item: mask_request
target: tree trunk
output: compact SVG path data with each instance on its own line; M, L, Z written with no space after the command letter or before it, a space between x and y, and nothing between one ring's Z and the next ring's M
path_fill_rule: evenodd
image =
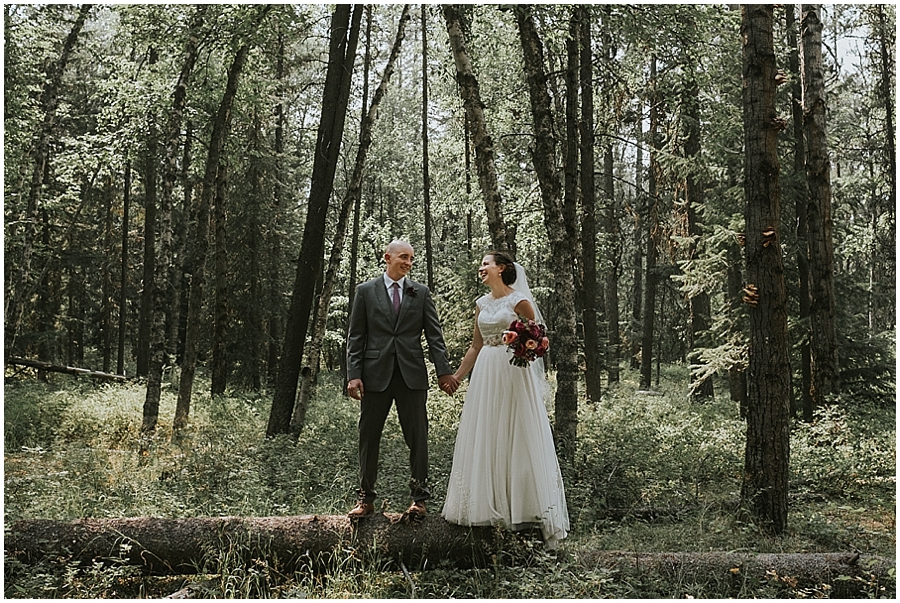
M604 187L607 205L604 219L609 260L606 277L606 333L607 337L606 358L607 382L611 385L619 382L620 378L619 364L620 344L619 321L620 317L618 283L621 258L621 246L619 222L619 210L614 183L613 139L611 134L604 145ZM592 58L589 11L582 5L583 16L582 23L582 54L581 58L584 101L582 123L586 131L593 132ZM614 64L616 52L607 26L603 37L604 59L611 70ZM613 105L611 85L607 83L605 103L609 108ZM611 116L606 125L612 135L614 120ZM585 160L585 170L588 165L593 166L593 157L589 165ZM608 17L608 11L604 11L604 16Z
M188 420L198 352L198 346L205 279L205 267L209 246L208 233L211 207L214 197L224 194L224 174L219 173L224 169L222 157L226 139L229 134L232 108L242 70L249 54L249 44L243 44L238 50L228 71L226 86L213 123L211 136L196 213L196 225L193 243L192 264L193 271L188 294L188 313L186 318L185 349L173 428L176 433L186 426ZM261 21L267 11L263 8L257 18Z
M247 365L247 380L252 391L259 391L262 386L262 363L264 323L263 316L264 302L262 288L262 271L259 257L263 252L262 230L261 226L263 213L262 204L265 194L262 181L264 168L258 158L263 156L262 139L262 126L258 111L254 109L252 113L249 145L253 154L248 171L247 178L250 190L250 197L246 205L248 213L246 228L250 260L249 265L249 286L250 306L247 317L247 349L242 350L242 363Z
M686 178L686 198L688 230L691 241L688 251L689 258L693 259L697 252L698 242L704 234L698 216L698 210L704 203L703 194L704 186L700 176L701 165L701 140L699 87L693 70L694 66L690 64L688 79L684 87L685 123L687 134L684 145L685 158L690 162L690 170ZM688 356L690 364L700 364L698 349L701 346L701 338L711 327L711 305L709 293L702 289L689 298L690 323ZM692 370L691 377L690 398L693 403L700 403L713 399L713 380L709 376L698 383Z
M350 5L337 5L332 18L330 49L307 213L281 356L266 435L270 437L279 434L289 433L306 339L315 293L309 284L316 282L321 272L327 214L343 134L351 80L363 9L361 5L355 5L351 24Z
M193 123L189 118L185 125L185 129L180 176L182 187L182 202L174 223L174 254L171 270L170 283L172 294L166 318L168 354L174 364L181 365L184 357L184 336L188 310L185 292L189 286L187 267L188 233L191 222L193 203L193 179L191 175L193 140Z
M791 75L792 111L794 154L794 179L796 183L793 191L796 221L796 252L798 275L799 328L803 330L800 337L801 386L801 403L804 422L812 423L813 418L814 405L812 396L811 365L809 327L810 297L808 245L808 216L806 174L806 158L803 127L802 93L798 43L794 11L795 5L785 5L787 39L790 50L789 59L789 68Z
M112 341L112 307L113 299L112 295L113 257L113 195L112 178L108 176L103 191L105 203L104 212L103 245L101 307L101 351L103 372L110 372Z
M67 277L66 291L68 303L68 343L67 356L68 364L75 366L84 365L85 334L85 309L87 305L85 279L86 267L79 262L73 261L66 263ZM75 227L82 210L87 204L97 172L93 176L82 183L79 206L72 217L66 238L67 245L70 250L75 248Z
M282 238L280 232L281 213L283 209L284 183L286 179L283 163L284 155L284 137L285 115L284 99L280 97L275 107L274 157L273 220L269 242L272 256L270 261L268 278L269 282L268 334L269 340L267 359L267 381L271 386L275 382L280 354L280 344L283 338L283 322L281 278L282 262ZM283 35L279 39L278 53L276 59L276 79L279 84L279 94L284 94L282 88L285 77L285 46Z
M128 253L131 183L131 159L126 159L124 170L122 227L121 250L120 282L119 293L118 324L117 374L125 375L125 347L127 316L128 290Z
M110 519L80 519L69 522L43 519L20 520L11 525L4 540L8 556L20 563L36 563L54 556L83 566L123 564L137 566L157 575L184 575L218 571L216 552L224 549L233 554L235 563L250 564L259 559L285 573L313 569L326 569L329 563L346 563L347 557L375 553L379 558L412 568L469 567L489 567L506 553L513 559L533 548L532 543L491 527L464 527L448 523L435 514L416 522L406 521L400 514L377 514L354 523L345 516L312 516L246 518L235 517L170 519L150 518ZM894 584L894 559L855 553L781 553L585 551L574 563L578 567L653 579L676 580L686 583L731 584L737 597L748 581L771 581L774 586L783 582L794 588L816 587L824 583L832 585L831 596L850 597L864 595L873 584Z
M657 240L659 228L658 158L659 150L658 129L659 97L656 80L657 58L651 56L650 75L651 96L649 137L650 145L650 157L647 222L645 230L646 238L646 256L644 296L642 307L642 324L640 373L640 387L648 391L652 386L652 369L657 285L658 279L656 262L657 258Z
M780 126L775 110L776 65L773 41L773 5L742 5L743 66L743 108L745 163L744 169L745 221L745 252L748 282L744 291L750 319L746 450L741 493L742 505L763 529L779 535L787 529L790 425L790 370L787 339L787 308L779 231L780 199L777 139Z
M634 579L660 580L685 584L698 584L715 583L716 592L722 592L724 584L732 589L732 596L740 597L748 582L766 582L774 586L792 590L821 587L822 583L830 585L832 589L827 591L829 597L866 597L874 584L889 584L888 590L893 590L895 561L887 558L850 552L838 553L744 553L711 551L707 552L652 552L599 551L584 553L578 561L586 568L603 568L607 571L629 575Z
M885 157L888 162L887 176L890 184L890 194L888 198L891 203L888 209L893 216L894 208L893 202L897 199L897 186L896 182L897 170L895 147L895 133L893 120L895 109L892 91L891 78L894 73L894 68L891 64L891 60L894 53L891 49L895 44L895 40L889 37L884 6L877 3L874 7L878 20L877 33L881 71L880 85L881 91L881 99L884 104L885 118L884 134L885 138Z
M228 313L228 280L226 222L226 205L228 174L228 159L220 156L220 165L217 173L212 217L214 252L213 265L214 269L213 292L213 313L211 373L211 396L223 395L226 389L228 360L227 355Z
M814 407L823 405L828 397L840 391L837 338L835 325L834 256L832 232L830 166L826 133L825 83L822 60L820 5L802 5L801 30L802 34L801 55L803 91L804 130L806 142L806 172L808 191L808 223L811 297L810 314L811 388Z
M279 560L281 571L289 572L311 567L321 569L336 555L338 560L346 556L349 548L364 555L376 550L381 558L398 560L413 567L438 567L441 561L464 567L488 565L504 543L509 547L515 546L515 538L490 526L469 528L448 523L436 514L411 523L403 515L378 513L357 522L346 517L317 515L255 518L233 517L171 519L151 518L103 519L81 519L70 522L38 519L18 521L11 526L5 537L5 547L10 556L24 562L36 562L48 555L65 555L74 549L72 560L84 565L121 562L142 567L155 574L195 574L212 570L205 561L218 550L228 550L247 564L258 558Z
M533 162L540 186L544 212L544 220L550 246L554 251L550 258L549 267L554 276L554 302L558 309L557 332L553 333L557 378L557 386L555 402L555 434L562 458L570 464L574 461L577 442L577 383L578 379L577 348L575 337L575 314L574 285L571 267L573 263L571 246L567 244L562 208L551 106L543 60L543 46L535 27L530 7L516 4L515 11L523 54L525 72L528 84L535 139L533 150Z
M565 149L563 161L564 174L563 195L563 214L567 236L573 249L574 263L572 267L576 296L576 310L584 316L585 301L584 282L584 263L583 259L581 223L579 216L580 197L586 192L579 185L579 57L578 12L573 7L569 21L569 32L565 41L567 58L564 71L565 77L565 106L562 113L565 117ZM580 337L586 361L589 348L585 340L588 330L583 323ZM589 304L591 311L596 311L594 304ZM593 390L588 386L588 396ZM591 374L588 368L586 379ZM596 353L596 345L592 351Z
M485 205L487 219L493 247L498 250L506 250L515 251L515 238L504 222L494 157L493 141L487 131L484 113L484 105L481 100L478 81L473 71L463 30L460 8L456 5L444 4L442 8L447 27L451 49L457 72L456 77L460 95L463 102L475 152L475 162L478 179Z
M640 357L642 326L643 270L643 249L642 238L646 216L645 202L646 198L643 191L643 148L644 140L642 128L644 118L639 114L635 120L636 159L635 164L635 190L633 214L633 242L632 271L633 279L631 316L629 342L629 348L630 368L639 370L640 364Z
M422 129L422 165L423 187L423 211L425 246L426 274L426 283L430 290L434 291L435 285L433 267L433 242L430 187L431 185L429 169L428 104L428 64L427 41L427 5L423 3L421 7L422 61L421 65L422 89L421 125Z
M149 373L150 343L152 326L152 305L156 268L156 241L158 196L157 192L158 176L158 155L159 135L155 113L152 109L148 117L148 130L145 153L143 160L144 198L144 239L140 305L138 321L138 337L136 357L136 374L145 378Z
M350 210L357 205L361 195L361 188L367 156L372 143L372 133L379 106L387 91L387 87L397 61L405 34L405 27L409 19L409 5L404 5L400 18L394 43L379 86L374 93L371 104L363 118L360 127L360 140L353 171L346 195L342 204L315 318L306 364L301 373L301 390L292 413L290 430L292 435L298 436L303 428L313 385L317 375L322 345L326 331L327 316L334 285L341 262Z
M33 166L25 211L21 219L24 225L21 249L14 284L7 292L7 303L5 307L5 324L4 355L7 359L13 350L26 306L41 280L33 278L32 263L34 253L35 231L45 175L49 161L51 141L56 124L60 89L67 65L92 5L83 4L65 40L59 57L48 64L44 87L40 96L41 123L34 137L32 154Z
M360 221L362 206L362 188L355 201L353 211L353 222L350 247L348 295L348 309L353 307L358 281L358 266ZM366 5L366 43L365 47L363 93L362 97L363 107L368 107L369 89L369 78L371 59L372 13L372 5ZM346 347L349 325L349 321L345 321L342 343L342 382L347 383ZM346 389L342 392L347 395Z
M163 368L166 362L165 345L165 313L168 301L168 272L172 249L170 197L161 194L157 215L158 227L157 246L150 318L150 352L148 361L147 384L143 413L141 432L146 434L155 430L158 419Z
M580 148L581 229L575 244L581 249L582 277L580 291L583 328L583 349L585 360L585 389L588 400L597 404L601 398L602 343L600 343L597 304L598 300L596 228L596 193L594 175L594 121L593 82L590 8L582 5L574 9L570 21L571 55L570 59L575 100L572 119L580 128L574 129L575 149L574 153L577 162L579 142ZM580 120L578 115L577 92L580 88L581 97ZM574 171L577 178L578 172L576 164Z

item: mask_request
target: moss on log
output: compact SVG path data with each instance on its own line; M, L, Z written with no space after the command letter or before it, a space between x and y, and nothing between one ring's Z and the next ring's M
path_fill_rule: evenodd
M225 552L235 562L261 558L274 559L286 570L304 567L316 568L326 565L334 553L363 557L374 555L403 562L411 567L428 567L445 560L458 567L478 565L496 549L504 534L491 528L469 528L450 524L435 514L414 522L399 514L376 514L352 523L346 516L232 517L168 519L157 518L85 519L62 521L40 519L22 520L11 525L4 540L7 556L27 563L53 556L65 556L86 565L99 561L141 566L155 574L181 574L202 573Z
M167 519L151 518L55 520L33 519L14 522L4 537L7 557L28 564L51 558L89 565L97 562L137 565L154 574L179 574L216 573L221 563L250 565L254 559L264 559L283 570L322 570L348 559L390 561L420 570L448 566L463 568L515 562L529 558L529 539L490 527L468 528L450 524L435 514L413 523L401 514L377 514L352 523L346 516L236 517ZM828 591L829 596L852 597L896 592L893 559L856 553L646 552L568 550L564 543L557 558L574 568L603 569L630 579L712 584L739 592L746 581L767 582L794 589L810 588Z
M873 595L877 597L896 592L895 559L850 552L831 553L679 552L638 553L623 551L592 551L580 555L577 560L580 565L591 568L601 567L621 574L645 577L658 577L670 582L718 584L721 592L731 589L738 593L746 581L771 584L792 589L825 589L830 597L853 597Z

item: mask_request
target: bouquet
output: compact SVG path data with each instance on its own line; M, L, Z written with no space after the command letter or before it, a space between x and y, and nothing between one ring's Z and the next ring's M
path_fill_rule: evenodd
M520 367L526 367L537 358L543 357L549 347L549 340L546 334L545 326L529 319L519 319L511 322L508 330L504 331L502 335L502 341L513 354L510 364Z

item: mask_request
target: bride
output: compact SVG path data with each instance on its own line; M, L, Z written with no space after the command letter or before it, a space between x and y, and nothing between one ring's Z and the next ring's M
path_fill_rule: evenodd
M478 272L481 280L492 290L476 301L475 324L472 343L454 376L460 380L472 371L459 426L446 499L441 515L449 522L465 526L504 525L513 531L539 526L548 547L553 549L567 534L569 523L563 484L544 402L549 390L541 358L524 368L510 364L512 354L502 342L502 334L517 317L543 322L525 279L524 270L505 253L494 251L485 256Z

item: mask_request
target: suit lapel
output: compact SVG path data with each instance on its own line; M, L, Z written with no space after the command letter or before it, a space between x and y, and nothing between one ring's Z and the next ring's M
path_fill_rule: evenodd
M413 283L412 281L407 278L404 282L404 293L402 299L400 308L397 314L397 325L403 324L402 320L413 303L415 303L415 294L410 293L410 291L417 291L418 289Z

